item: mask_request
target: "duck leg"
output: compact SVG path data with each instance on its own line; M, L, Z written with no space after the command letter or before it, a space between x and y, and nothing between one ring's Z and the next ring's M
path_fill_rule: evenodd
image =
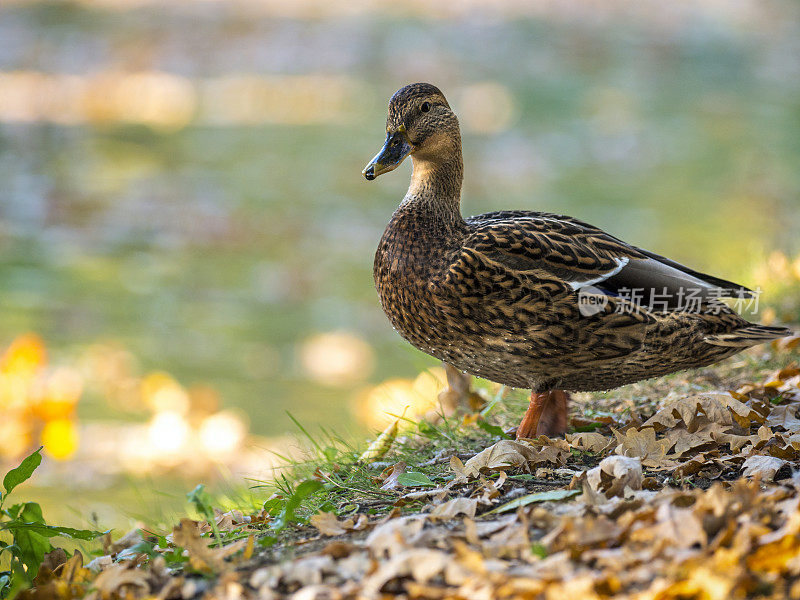
M552 437L565 434L567 426L567 412L568 394L562 390L553 390L540 393L532 392L529 406L520 424L517 429L516 438L532 438L542 434Z

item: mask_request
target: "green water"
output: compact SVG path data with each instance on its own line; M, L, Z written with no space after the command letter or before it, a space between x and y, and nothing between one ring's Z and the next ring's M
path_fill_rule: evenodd
M800 171L800 90L796 42L800 29L794 4L775 4L747 19L718 12L664 22L656 15L621 15L614 18L469 15L430 19L421 8L318 18L282 17L221 3L189 3L114 10L78 4L33 2L0 9L0 70L86 75L110 69L173 72L192 82L238 74L285 76L316 74L345 78L354 86L340 111L322 122L303 124L214 124L200 118L172 130L117 123L60 125L44 122L0 123L0 340L30 330L39 332L58 356L67 357L96 340L118 340L148 368L164 369L186 383L207 382L219 389L226 405L245 409L255 433L272 436L291 429L287 408L308 426L354 427L349 405L358 386L330 387L311 381L297 362L299 343L315 333L344 329L368 340L378 360L366 383L413 373L434 362L407 347L389 326L378 305L370 276L373 252L385 224L408 184L409 165L370 184L359 173L382 143L386 100L398 86L423 79L439 84L458 113L460 89L488 80L505 88L514 104L509 124L485 135L465 127L465 215L510 207L563 212L589 220L630 241L746 284L754 264L773 248L798 251ZM89 397L80 409L86 419L110 415L103 401Z

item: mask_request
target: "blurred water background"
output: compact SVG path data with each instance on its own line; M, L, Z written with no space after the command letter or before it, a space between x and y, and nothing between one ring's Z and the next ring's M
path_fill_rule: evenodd
M409 165L370 184L359 173L383 142L386 100L400 85L424 80L440 86L461 119L466 165L463 213L518 208L568 213L699 269L779 293L788 277L800 282L800 5L792 1L718 0L701 3L506 1L399 2L327 0L91 0L67 1L6 0L0 14L0 346L17 341L0 366L6 386L0 458L10 461L44 439L51 458L41 496L74 495L71 520L84 525L87 505L112 525L183 501L169 481L208 477L213 469L196 457L228 457L225 470L263 477L295 427L287 410L312 433L321 425L356 439L380 426L384 409L408 402L409 394L435 399L436 375L416 375L437 363L410 348L392 331L378 304L370 273L375 245L408 183Z

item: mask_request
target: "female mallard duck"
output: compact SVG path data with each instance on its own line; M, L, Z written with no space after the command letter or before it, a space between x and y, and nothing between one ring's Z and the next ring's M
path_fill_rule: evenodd
M414 168L409 189L390 221L379 244L374 263L374 276L382 307L398 332L417 348L461 370L509 386L532 389L530 405L517 431L517 438L564 433L567 423L567 391L605 390L636 381L713 363L751 346L790 334L788 329L750 324L718 300L722 297L746 297L753 293L741 286L693 270L651 252L632 246L596 227L567 216L527 211L500 211L463 219L459 211L463 169L459 123L441 91L431 84L417 83L398 90L389 103L385 145L362 172L369 181L396 168L409 154Z

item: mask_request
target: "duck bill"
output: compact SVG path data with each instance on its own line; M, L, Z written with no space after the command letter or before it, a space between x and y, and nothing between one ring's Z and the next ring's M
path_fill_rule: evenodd
M380 175L393 170L398 167L411 152L413 148L402 131L397 131L392 133L387 133L387 137L385 143L379 152L367 165L362 172L366 179L371 181Z

